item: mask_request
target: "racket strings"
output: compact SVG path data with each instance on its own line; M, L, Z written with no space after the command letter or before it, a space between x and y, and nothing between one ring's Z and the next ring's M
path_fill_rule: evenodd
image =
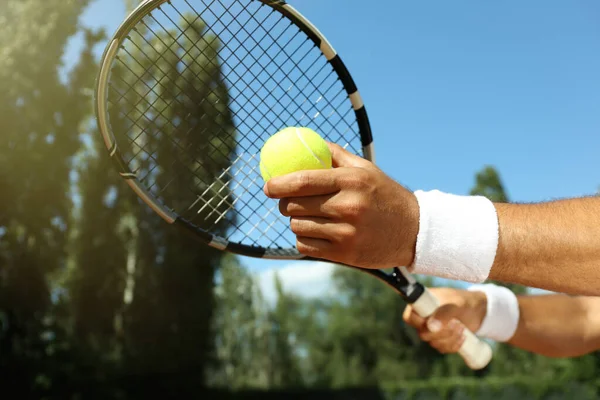
M140 95L140 98L144 98L147 95L154 90L154 88L159 85L166 75L165 71L160 71L164 74L161 78L157 80L156 84L152 87L149 87L146 83L146 86L148 86L150 90L146 93L142 95ZM160 39L160 36L157 35L157 36L165 46L167 50L171 50L172 51L170 46L169 46ZM137 47L142 53L142 54L146 55L137 44L133 41L132 42L136 48ZM185 94L185 90L184 92L183 89L176 85L176 82L172 82L181 92ZM185 35L185 31L182 31L182 32L179 37L173 39L176 41L183 35ZM163 53L159 54L159 58L164 58L164 56L166 52L166 49ZM143 22L144 26L146 26L152 32L152 28L147 25L147 24ZM125 50L128 54L129 55L135 60L133 56L129 51ZM142 36L142 37L146 42L146 43L150 45L152 44L148 42L146 38ZM195 77L202 81L202 79L197 75L195 75ZM250 99L246 97L245 96L245 100L250 101ZM134 72L127 66L126 67L131 71L129 72ZM242 79L241 75L238 79L238 81ZM134 154L133 158L138 155L139 154ZM159 114L162 115L162 111L159 111ZM190 68L186 65L186 70ZM259 147L256 147L257 151L259 151ZM154 106L151 102L150 107ZM158 22L154 17L153 19L158 23ZM237 82L234 82L233 85L237 84ZM244 96L242 91L240 94ZM154 101L158 101L159 97ZM189 131L193 131L192 127ZM139 65L139 61L136 60L136 61ZM189 84L191 83L189 82L185 82ZM257 123L256 119L254 122ZM169 20L171 20L172 21L173 20L169 18ZM185 53L189 52L189 50ZM147 70L143 72L147 72ZM210 63L210 58L209 61ZM239 60L242 61L244 60Z
M301 91L305 89L308 84L312 84L314 89L317 91L321 84L323 84L327 77L325 77L322 81L316 84L315 84L309 79L307 84ZM298 30L294 36L283 46L278 45L279 49L280 49L280 53L284 51L286 45L290 43L293 38L297 36L300 31ZM269 47L277 43L281 36L274 38L269 34L269 30L265 29L266 34L272 38L273 40L272 44ZM315 63L320 60L323 60L319 52L314 61L308 67L309 70ZM241 29L245 31L250 39L253 39L253 35L258 27L254 31L249 33L244 29L242 24ZM258 61L258 59L253 57L249 51L248 55L254 58L254 63L250 65L249 70L252 74L251 69ZM332 106L332 110L329 116L330 116L338 109L341 104L337 106L333 106L329 103L330 106ZM293 56L295 56L295 53L299 50L301 46L300 46L290 54L292 56L287 58L293 60ZM208 11L212 14L218 19L222 18L222 15L218 16L213 12L211 10L209 6ZM337 82L337 80L334 80L330 87L323 92L327 93ZM320 73L323 68L330 64L324 62L320 69L316 73L316 74ZM301 59L308 55L311 49L310 47L306 53L299 56L300 60ZM257 21L259 25L264 23L268 17L268 15L263 21ZM185 19L184 15L180 13L177 9L175 9L181 17ZM185 2L197 13L194 7L190 5L188 1ZM257 19L253 16L257 13L255 12L254 14L250 14L250 17L255 20ZM339 94L343 92L343 87L339 87ZM225 12L228 12L235 2L230 7L225 9ZM260 48L260 43L255 41L253 42ZM347 110L346 113L347 114L352 110L346 107ZM318 110L314 118L316 118L320 113ZM235 57L235 51L232 51L231 55ZM317 101L317 102L323 98L322 94ZM306 76L302 71L299 67L299 71L305 76ZM223 63L227 65L227 60L224 60ZM264 52L270 48L264 49L261 48ZM346 101L347 99L343 97L342 101ZM243 60L238 59L238 62L243 62ZM298 67L298 63L294 63L295 66ZM253 78L258 78L255 74ZM331 129L335 128L332 124ZM285 77L290 78L286 74ZM278 86L281 82L277 82ZM243 96L243 92L239 93ZM272 14L276 11L271 11ZM276 65L281 68L281 65ZM237 81L232 84L237 84ZM352 128L349 125L348 129ZM280 18L278 22L282 20ZM241 43L240 46L244 46ZM246 100L249 100L246 96ZM329 122L326 119L325 122ZM282 100L280 98L278 101ZM232 15L232 17L236 17ZM273 58L276 58L277 54L276 56ZM356 149L353 150L357 151Z
M342 83L320 51L301 30L268 6L252 2L214 0L208 2L183 0L179 3L175 0L164 4L143 18L123 43L117 58L121 72L111 81L109 100L114 113L126 122L118 132L113 128L123 159L139 180L159 202L204 229L215 232L222 226L227 227L221 234L227 239L250 245L273 248L294 247L295 238L289 229L287 218L281 216L276 202L266 197L262 191L263 182L258 168L260 147L269 136L285 126L301 125L311 127L329 140L340 144L357 154L361 154L356 118Z
M254 79L258 79L258 77L257 76L253 74L251 70L253 66L257 64L259 60L257 58L253 57L251 52L249 52L247 48L242 44L244 43L240 43L240 45L235 49L231 52L231 56L237 58L235 55L235 50L239 49L241 47L248 51L248 52L244 58L249 56L253 58L254 62L248 67L248 71L252 74ZM276 58L279 54L280 53L284 51L285 45L286 45L292 41L292 39L296 37L300 31L299 31L283 46L278 46L280 49L279 53L272 58ZM273 38L273 41L271 45L266 49L262 49L262 47L260 48L264 51L267 51L272 46L277 43L277 40L279 40L281 36L281 34L278 38ZM317 61L322 60L322 57L320 57L320 52L310 66L308 66L308 69L312 68L312 67ZM311 49L310 46L307 50L307 52L299 56L300 59L302 59L310 53ZM239 95L243 96L246 101L252 101L252 99L244 95L243 91L240 91ZM238 80L234 82L232 82L232 86L236 86L239 81L243 79L243 76L238 76ZM316 74L320 73L323 68L328 65L328 63L324 62L322 66L316 73ZM258 28L258 26L254 31L249 33L246 31L248 33L248 37L250 38L254 37L252 36ZM316 91L317 90L322 82L321 82L317 84L312 84ZM294 51L293 51L291 55L292 57L296 55L295 53L299 50L301 46L300 46ZM212 13L211 14L215 15L216 18L220 19L222 16L217 16L208 8L208 11ZM238 64L239 63L243 63L245 59L237 59ZM175 9L180 16L184 19L186 18L175 8ZM225 65L229 64L228 63L228 60L224 60L221 62ZM260 99L262 104L264 104L264 99L259 96L259 100ZM309 80L306 86L300 91L304 90L309 83L313 83ZM333 110L330 115L334 113L336 109L334 106L332 109ZM265 21L268 17L258 23L261 24L265 22ZM260 43L255 41L254 41L257 46L260 47ZM331 88L338 81L334 81L334 83L329 87ZM289 76L284 74L284 78L289 78ZM281 68L282 66L278 64L275 62L276 65ZM281 82L281 81L275 83L279 86ZM339 92L343 92L343 88L340 88ZM318 110L315 116L315 117L319 115L319 114ZM191 8L196 12L197 12L194 8L190 5ZM257 146L256 148L258 152L260 150ZM185 35L185 31L182 31L182 34ZM173 21L169 16L169 20L173 22ZM294 98L291 98L292 102L294 102ZM253 15L252 14L252 18L256 20ZM319 99L323 98L322 94ZM189 5L189 2L185 1L187 2L185 3ZM268 30L265 30L267 34L268 34ZM280 97L277 101L281 101ZM168 15L164 12L163 10L163 14ZM245 32L245 30L242 25L242 28ZM297 104L296 105L297 107L301 107ZM293 59L290 57L288 57L288 59ZM328 89L324 91L326 92L330 89ZM302 121L303 117L299 119ZM273 122L270 124L274 126ZM299 66L296 63L295 66ZM246 88L248 88L248 85L246 85ZM256 119L254 122L257 123ZM226 27L223 31L227 29ZM299 70L302 72L301 68ZM334 127L332 126L332 128L336 128ZM323 82L325 79L324 77ZM228 9L225 10L228 11ZM273 12L275 11L270 11Z
M228 211L234 209L235 203L240 201L240 197L236 198L233 202L228 202L227 198L231 193L227 193L224 197L221 193L225 187L234 181L235 176L231 179L227 181L222 181L221 178L232 169L239 158L229 167L207 188L199 195L197 199L187 210L191 210L200 201L204 202L200 209L195 213L200 214L207 207L212 210L204 219L206 220L216 212L218 216L214 222L216 224L223 218ZM260 177L257 173L253 178L248 173L244 173L245 177L251 179L250 185L244 188L244 192L248 192ZM212 198L205 198L205 195L211 191L217 183L221 183L221 189L218 190ZM159 194L167 188L176 178L172 178L163 188L159 190ZM147 172L150 173L159 165L149 152L149 157L157 163ZM258 166L258 162L252 166L247 162L245 164L251 166L251 172L255 172ZM224 203L228 206L226 210L219 211L218 207ZM211 204L215 200L221 200L216 207ZM245 234L249 236L256 227L256 223L251 230ZM232 188L234 190L241 186L241 182L239 182ZM249 207L247 202L241 200L243 207ZM157 182L153 182L149 187L151 189L155 186ZM237 170L236 175L244 170L241 168ZM172 166L180 160L176 160L170 165ZM258 154L253 154L251 158L255 158ZM253 193L252 196L256 197L257 193ZM269 210L269 213L273 211L274 207ZM145 149L145 146L141 146L140 149ZM139 126L137 121L133 122ZM246 217L243 222L248 221ZM263 231L264 235L268 232ZM265 201L260 204L264 205ZM240 226L235 227L240 228Z
M210 213L203 220L207 220L214 214L219 215L214 222L216 225L220 220L224 218L227 212L235 208L235 204L239 201L244 204L240 210L241 211L248 207L252 209L247 202L238 197L231 202L228 201L227 197L231 196L232 193L220 194L229 184L234 183L235 177L227 181L223 181L222 177L234 167L237 161L241 160L241 154L221 175L217 177L215 181L199 195L197 199L188 209L189 212L199 201L202 207L195 213L199 214L207 208L211 209ZM234 174L237 175L241 172L250 180L250 184L243 188L245 193L248 193L251 188L256 188L256 182L261 176L257 173L252 177L241 168ZM221 188L217 191L213 197L205 198L205 195L211 191L217 183L221 184ZM251 168L251 173L256 171L258 167L258 161L252 165L248 162L244 163ZM259 226L255 223L250 230L246 232L246 236L251 237L252 232ZM268 231L275 224L272 222L267 229L259 229L263 234L268 236ZM163 188L159 190L159 194L167 188L176 178L172 178ZM236 228L241 229L242 224L248 221L249 217L245 217L241 224L236 224ZM272 206L263 218L268 217L276 207ZM232 189L234 190L243 185L239 181ZM280 232L277 237L273 240L274 242L284 235ZM147 172L150 173L156 168L158 164L156 164ZM228 205L225 210L218 210L224 204ZM220 200L216 207L211 204L216 200ZM151 189L155 186L157 182L153 182L149 187ZM293 245L289 240L284 239L289 246ZM254 153L250 158L256 158L258 154ZM252 193L252 195L255 199L259 193ZM263 206L267 201L265 198L260 205ZM172 166L180 160L176 160L170 165ZM157 162L151 155L150 158ZM146 149L143 145L140 149ZM255 245L259 242L255 240Z
M151 87L141 78L138 80L150 89L148 92L141 94L137 92L134 86L129 84L126 80L120 78L122 82L128 86L128 90L135 91L139 98L137 102L133 103L129 100L128 102L132 107L124 114L134 125L140 129L139 134L131 139L131 143L140 149L133 153L127 162L130 163L138 157L140 152L145 151L151 157L154 162L158 161L152 157L153 151L147 151L146 147L138 145L138 139L143 135L147 133L145 128L138 123L142 118L146 118L150 124L156 122L147 116L147 110L139 110L138 107L150 93L154 93L155 86L158 86L167 75L162 69L163 76L156 80L156 84ZM153 102L148 104L148 108L155 109L160 116L176 130L177 126L171 122L171 119L164 115L164 111L170 107L171 103L166 104L162 110L158 110L154 105L162 98L157 95ZM188 154L188 148L182 148L178 140L172 138L172 142L182 150L182 154ZM130 118L129 114L135 109L139 111L139 116L135 120ZM175 81L171 80L169 82L179 89L179 92L187 96L187 94ZM133 41L136 48L140 49L140 53L147 57L149 61L154 61ZM140 62L125 48L125 52L137 63L141 66ZM214 150L220 151L222 156L228 156L222 152L220 148L213 145L212 142L207 142L212 146ZM136 74L126 63L119 59L121 62L131 73ZM115 101L118 102L126 97L127 93L126 91ZM183 140L195 129L192 126L184 136ZM184 105L180 102L174 96L172 101L178 102L180 106ZM159 54L159 58L164 58L166 51ZM204 133L209 127L205 127L201 133ZM145 176L139 177L141 181L145 180ZM150 189L157 183L155 182L149 186ZM186 83L192 85L192 83L184 79ZM221 112L213 107L217 113ZM169 89L168 87L163 85L165 89ZM200 80L202 79L197 75L195 75ZM149 72L146 69L144 73ZM165 45L169 49L171 47ZM199 105L203 104L204 100Z
M162 71L158 65L156 65L161 71L163 75L157 82L154 86L150 88L150 92L146 93L143 97L151 93L157 85L167 76L166 72ZM172 51L171 46L167 45L160 37L159 35L156 35L165 47L167 49L163 52L158 54L159 58L163 58L168 49ZM189 99L193 101L184 89L177 85L176 81L170 80L169 82L173 84L179 90L178 94L179 93L186 95ZM184 72L188 70L192 72L195 78L204 83L205 83L199 75L194 73L190 66L185 64L185 62L181 61L186 66ZM140 47L133 41L131 42L137 47L141 54L145 55L148 59L148 60L152 61ZM193 83L187 80L184 74L182 74L181 77L187 85L193 85ZM184 136L184 140L194 128L195 127L191 127ZM155 48L147 40L142 34L141 37L152 47L150 48ZM214 111L218 114L222 114L220 110L213 106ZM163 116L162 111L169 107L170 104L167 104L163 110L158 112ZM135 57L126 50L126 51L135 61ZM159 100L161 96L156 96L155 102ZM173 142L178 145L180 144L173 138ZM201 99L203 100L198 105L204 104L205 99ZM151 28L144 24L149 30L153 32ZM177 101L177 97L173 97L174 101ZM170 88L166 87L164 88L168 90ZM221 155L226 156L223 152ZM182 105L180 101L178 105ZM154 106L150 103L150 107ZM186 149L182 149L183 151L188 150ZM140 62L136 60L137 64ZM209 102L208 104L212 106ZM173 125L174 129L176 127ZM205 116L204 114L202 118ZM173 54L177 55L176 53Z
M279 222L279 218L272 213L278 208L276 202L269 207L265 214L261 215L261 221L266 219L272 215L276 217L265 228L261 228L259 222L252 224L250 230L245 232L246 237L251 238L254 230L258 230L262 233L263 237L270 237L269 234L271 228ZM242 200L240 201L244 204L239 208L239 214L243 216L241 221L236 224L236 228L241 229L246 223L250 223L248 216L244 216L244 209L248 207L252 213L258 207L253 207L248 203ZM256 181L260 179L258 174L256 174L252 177L245 173L244 173L251 181L249 185L244 188L244 192L248 192L252 188L257 188ZM253 172L258 168L258 163L250 164L247 160L243 160L243 155L242 155L231 165L233 166L240 160L244 162L246 166L250 167L252 172ZM288 246L293 246L293 243L284 236L285 232L276 232L277 236L272 240L275 244L279 238L283 238ZM243 197L238 195L230 205L232 210L236 202ZM266 198L260 203L261 207L266 205L267 201ZM221 214L214 223L217 223L225 214ZM239 181L233 189L234 190L242 184ZM215 199L211 197L206 204L209 204ZM249 157L252 159L257 157L257 154L253 154ZM257 198L257 193L252 194L253 198ZM258 240L253 240L254 244L258 244ZM233 179L225 184L233 183ZM241 168L236 171L245 171ZM217 209L212 207L215 212ZM200 213L202 209L197 212Z

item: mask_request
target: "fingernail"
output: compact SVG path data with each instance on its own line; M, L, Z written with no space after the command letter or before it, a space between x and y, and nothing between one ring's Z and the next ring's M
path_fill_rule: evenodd
M441 322L437 320L434 319L430 319L428 322L428 329L432 332L439 332L442 326Z
M269 196L268 184L266 182L264 186L263 185L263 190L266 195Z

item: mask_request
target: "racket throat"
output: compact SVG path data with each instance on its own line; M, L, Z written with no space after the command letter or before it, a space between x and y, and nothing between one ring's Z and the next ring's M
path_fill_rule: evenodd
M411 304L414 303L421 297L425 290L425 287L417 281L407 279L407 278L398 267L394 267L392 274L391 272L392 283L393 287L398 291L405 297L405 301Z

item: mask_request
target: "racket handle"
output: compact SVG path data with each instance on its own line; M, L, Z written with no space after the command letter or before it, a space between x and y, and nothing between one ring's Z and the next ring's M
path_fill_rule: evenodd
M464 333L465 339L459 351L460 356L463 358L467 366L474 370L478 370L487 366L491 360L492 356L492 349L490 345L479 338L469 330L465 328ZM433 314L435 310L439 307L439 300L425 287L420 297L411 305L420 317L426 318Z

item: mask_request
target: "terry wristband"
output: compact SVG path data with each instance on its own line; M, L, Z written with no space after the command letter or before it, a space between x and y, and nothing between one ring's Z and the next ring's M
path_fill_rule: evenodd
M483 196L461 196L435 191L418 191L414 193L418 201L420 213L420 224L417 238L415 260L410 268L413 273L476 283L482 282L487 279L495 258L498 244L498 222L496 210L492 202Z
M516 296L510 289L492 284L486 284L484 285L474 285L469 288L469 291L480 291L486 294L487 300L487 309L486 314L479 329L475 334L500 342L505 342L512 338L518 326L520 316L520 312L518 300Z

